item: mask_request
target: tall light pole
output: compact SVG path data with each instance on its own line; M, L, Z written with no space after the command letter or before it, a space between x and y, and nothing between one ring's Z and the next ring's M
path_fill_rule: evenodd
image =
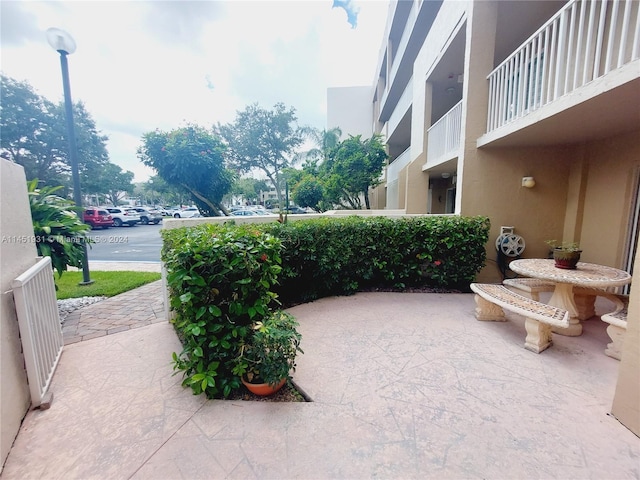
M76 44L70 34L58 28L49 28L46 32L47 39L52 48L57 51L60 55L64 95L69 147L69 156L71 163L73 186L74 202L78 208L77 213L81 222L83 222L82 204L82 200L75 133L73 117L73 109L70 86L67 55L74 53L76 49ZM88 255L86 243L82 240L83 256L82 262L83 278L82 284L89 284L94 282L90 278L88 259Z

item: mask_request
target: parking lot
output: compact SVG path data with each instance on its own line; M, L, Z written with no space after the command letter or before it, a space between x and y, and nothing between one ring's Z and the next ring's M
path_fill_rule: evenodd
M88 253L89 260L96 261L125 261L148 262L159 262L162 242L159 233L163 223L156 225L143 225L139 224L135 226L112 227L105 229L92 229L87 236L92 240Z

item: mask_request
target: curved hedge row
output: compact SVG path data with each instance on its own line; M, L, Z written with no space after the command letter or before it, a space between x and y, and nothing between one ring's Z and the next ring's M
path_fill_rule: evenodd
M190 386L196 394L204 392L210 397L225 397L240 386L238 359L240 347L250 334L250 324L271 314L278 305L277 297L287 303L299 303L330 295L342 295L373 287L391 287L400 288L422 285L469 290L468 286L483 266L486 258L485 245L488 240L489 222L486 217L413 217L399 219L355 217L323 218L286 223L252 224L238 226L233 224L208 224L161 231L163 238L162 259L166 265L171 309L176 313L174 323L185 347L179 355L174 353L174 368L184 372L183 385Z
M240 237L250 231L252 236L255 232L269 233L281 241L282 272L273 290L286 302L298 303L332 295L342 295L373 287L390 288L402 288L426 285L430 286L468 290L468 285L484 265L490 224L487 217L434 216L393 219L385 217L351 217L327 218L281 223L256 224L237 226L232 223L199 226L162 231L164 240L163 257L168 269L172 268L167 259L172 249L180 251L182 256L190 256L189 248L196 248L198 258L210 265L220 261L217 254L209 248L205 251L194 243L194 239L236 231Z

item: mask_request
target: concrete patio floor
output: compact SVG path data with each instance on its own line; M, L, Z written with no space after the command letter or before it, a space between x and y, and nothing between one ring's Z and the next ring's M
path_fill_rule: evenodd
M313 403L281 403L208 400L180 387L180 375L172 376L171 353L182 349L171 325L163 322L66 345L52 387L54 398L50 409L29 411L1 475L6 479L97 479L332 478L363 478L623 479L640 478L640 440L610 415L619 362L602 353L609 340L603 323L594 317L586 322L582 337L554 336L554 346L538 355L524 349L524 319L512 314L506 323L478 322L472 314L475 306L472 294L363 293L354 296L324 299L289 309L300 322L305 354L300 356L294 380L313 399Z

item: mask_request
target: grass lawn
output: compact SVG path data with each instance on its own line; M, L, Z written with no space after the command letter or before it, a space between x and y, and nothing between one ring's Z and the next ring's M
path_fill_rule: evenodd
M143 285L160 279L162 274L154 272L118 271L91 271L90 276L94 282L89 285L78 285L83 279L83 273L80 271L67 271L59 278L56 273L54 277L58 288L56 294L58 300L88 296L105 296L110 297L125 292Z

